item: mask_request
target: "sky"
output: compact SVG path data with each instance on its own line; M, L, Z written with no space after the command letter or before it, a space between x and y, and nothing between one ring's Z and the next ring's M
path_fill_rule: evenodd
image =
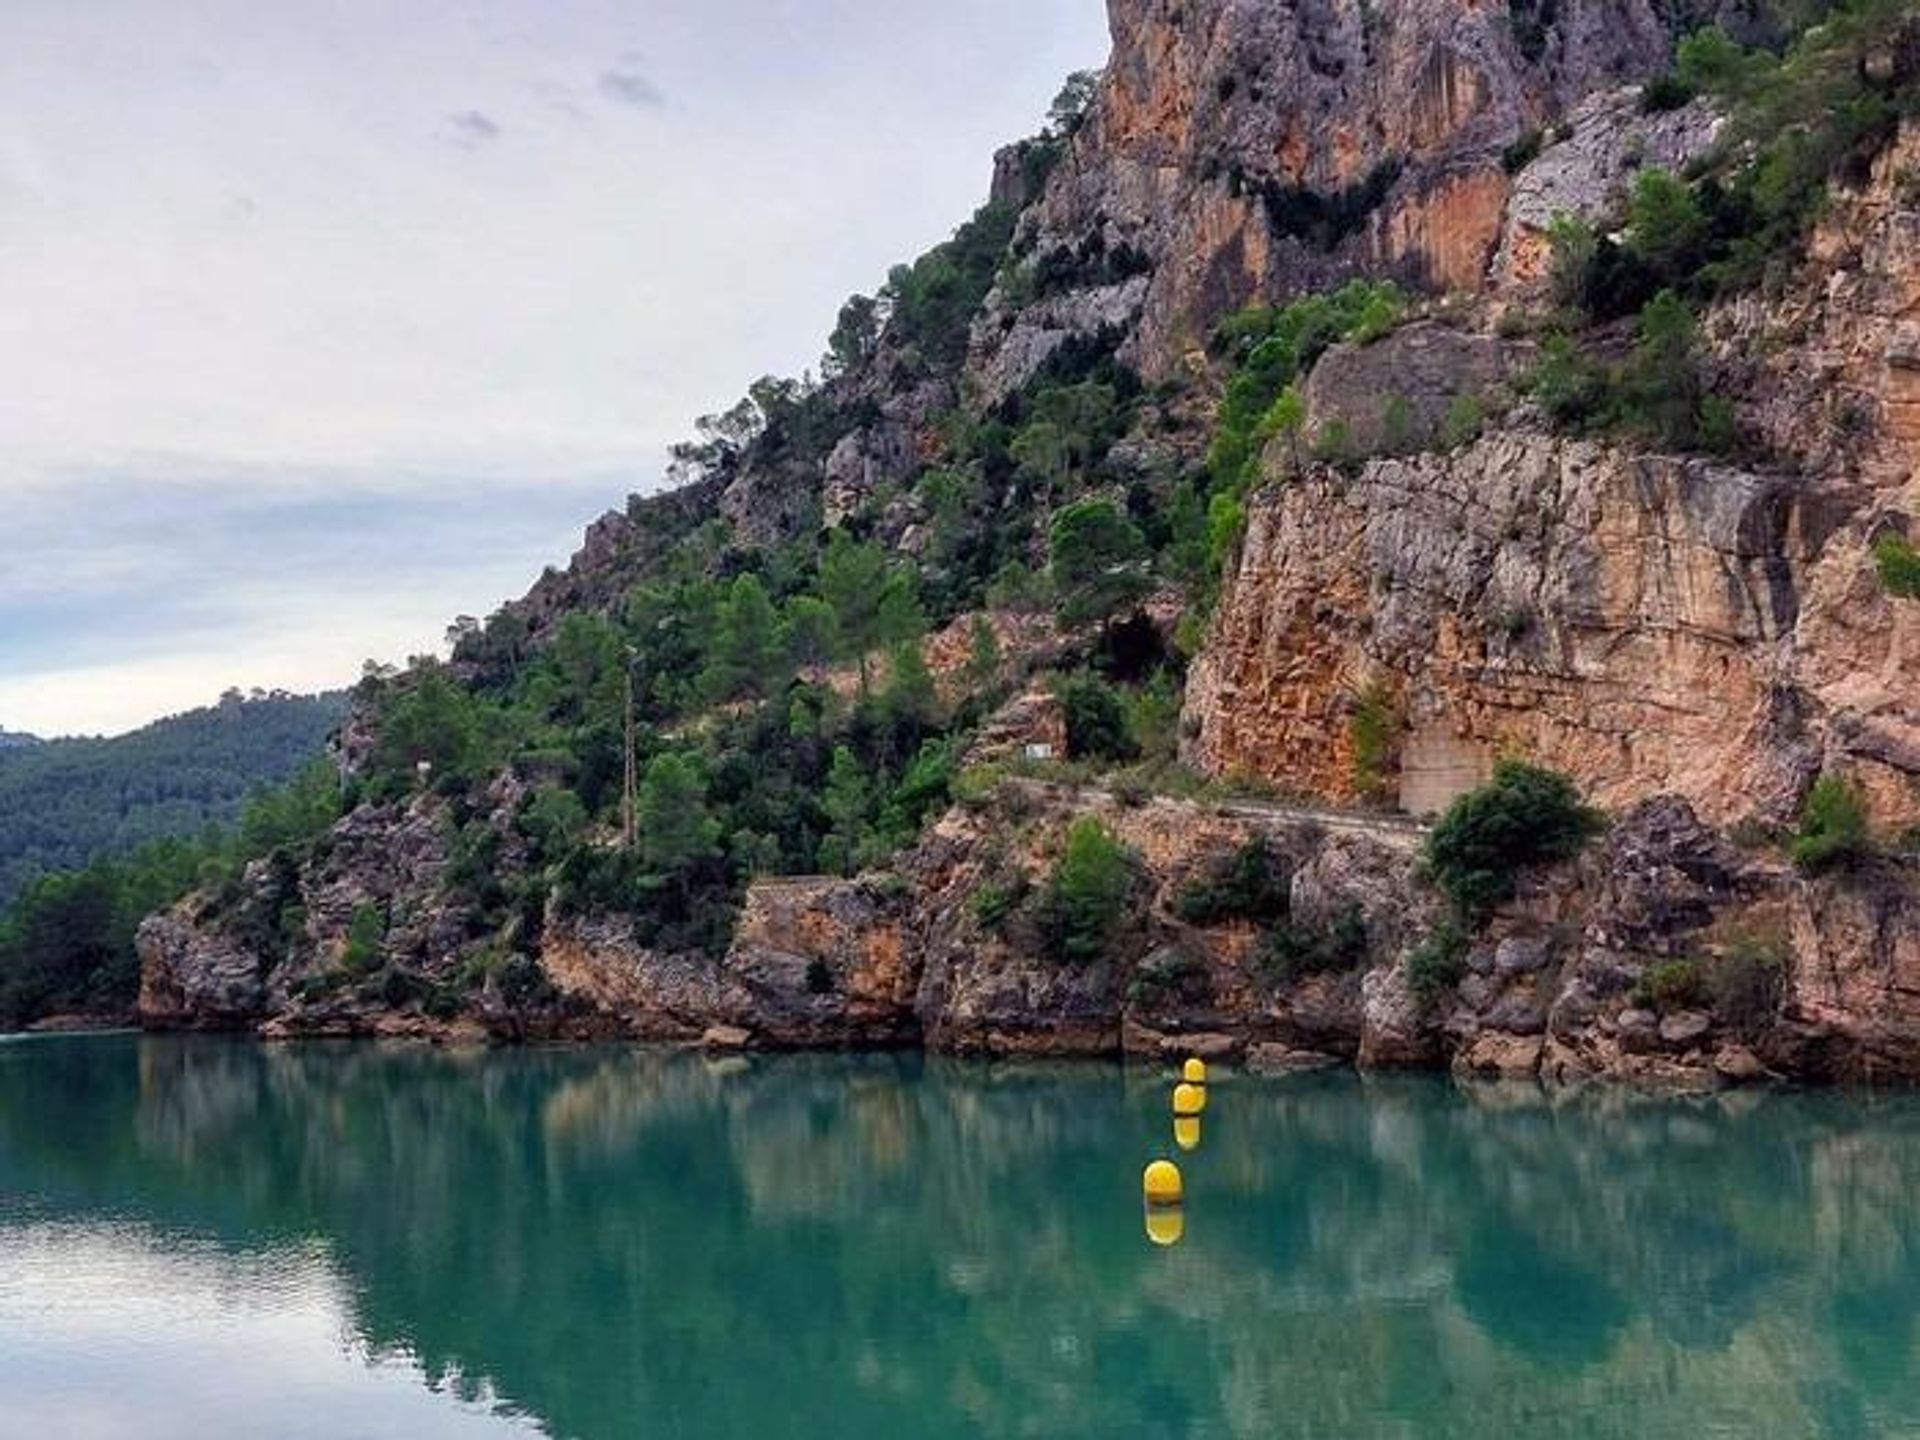
M366 658L394 661L435 648L453 615L486 613L570 554L591 517L661 483L666 448L764 373L796 374L816 361L842 299L947 235L985 196L994 147L1036 129L1066 73L1102 63L1108 42L1099 0L38 0L0 3L0 729L114 734L241 686L310 690L352 683Z

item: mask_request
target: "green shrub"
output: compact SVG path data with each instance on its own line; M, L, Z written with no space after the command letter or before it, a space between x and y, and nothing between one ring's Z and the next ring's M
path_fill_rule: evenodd
M1101 959L1123 919L1133 880L1131 856L1098 819L1083 816L1070 826L1064 849L1043 894L1038 919L1042 937L1050 953L1069 964L1087 964Z
M1391 456L1407 454L1419 448L1421 443L1420 426L1407 396L1400 392L1392 392L1386 398L1379 415L1379 453Z
M1539 155L1543 146L1544 134L1537 126L1529 129L1503 149L1501 159L1503 169L1510 175L1517 174Z
M1479 396L1464 392L1454 396L1450 402L1439 433L1439 441L1442 448L1451 450L1470 443L1483 433L1486 421L1485 404Z
M1055 688L1065 714L1068 757L1125 763L1140 753L1132 735L1126 706L1114 686L1089 673L1063 679Z
M357 906L350 922L340 963L343 969L351 975L364 976L378 969L383 962L382 955L388 924L388 915L383 907L370 903Z
M1364 798L1377 799L1384 794L1392 781L1400 726L1400 717L1391 689L1383 683L1375 682L1360 690L1348 719L1348 733L1352 756L1352 776L1355 790Z
M1611 367L1591 357L1566 335L1553 335L1545 343L1526 384L1554 427L1573 433L1625 432L1654 447L1719 454L1732 453L1740 441L1732 403L1707 391L1700 373L1696 324L1691 310L1676 292L1666 288L1647 300L1640 312L1633 351L1625 362Z
M1811 874L1853 864L1865 856L1870 848L1865 801L1858 788L1840 775L1824 775L1815 782L1804 805L1801 820L1790 849L1795 864Z
M1458 923L1450 918L1442 918L1430 932L1408 952L1403 962L1403 972L1409 988L1424 1006L1431 1006L1440 996L1459 982L1466 972L1468 940Z
M1705 982L1714 1013L1744 1033L1752 1033L1763 1027L1777 1013L1791 951L1786 937L1778 931L1755 931L1736 936L1709 968Z
M1607 414L1610 404L1610 378L1604 367L1590 358L1570 337L1562 334L1549 336L1542 344L1540 355L1525 385L1555 427L1578 434L1596 424Z
M1210 993L1209 975L1205 962L1197 956L1176 947L1168 946L1155 951L1143 960L1128 983L1128 1001L1137 1006L1155 1006L1171 1000L1192 1004L1203 1002Z
M1105 619L1136 604L1152 585L1146 569L1147 549L1140 529L1110 500L1092 497L1066 506L1056 513L1049 530L1049 573L1061 620L1070 627Z
M1300 922L1284 920L1272 929L1255 958L1255 969L1268 984L1280 985L1313 975L1354 969L1366 959L1369 939L1364 914L1357 904L1345 906L1328 927L1320 930Z
M953 779L951 787L953 801L970 809L985 808L1010 773L1006 765L998 763L980 763L963 768Z
M831 969L825 960L819 957L814 957L808 961L805 971L805 986L808 993L817 996L830 993L834 987L833 977Z
M1890 530L1880 534L1873 542L1872 553L1882 587L1888 595L1903 599L1920 599L1920 553L1904 535Z
M1346 338L1365 343L1391 330L1405 311L1406 297L1392 282L1353 281L1330 293L1305 296L1281 307L1252 307L1229 318L1217 331L1216 344L1237 366L1224 394L1207 463L1216 496L1241 493L1256 477L1261 447L1275 432L1264 425L1283 393L1332 345Z
M537 958L521 954L515 954L505 959L493 973L492 978L500 997L513 1008L529 1008L548 1003L559 996Z
M983 884L976 892L971 902L974 918L983 930L997 934L1004 934L1009 923L1027 898L1030 888L1026 875L1020 874L1007 884Z
M1188 882L1176 896L1173 908L1181 920L1202 926L1236 919L1263 922L1285 917L1290 905L1290 870L1263 837L1251 838L1209 872Z
M1675 1010L1699 1008L1709 1003L1709 991L1701 962L1693 958L1677 958L1658 963L1645 970L1635 985L1631 998L1637 1006L1663 1013Z
M1682 108L1694 98L1694 89L1677 74L1670 72L1652 78L1643 87L1640 100L1642 110L1647 113L1664 113Z
M1357 452L1350 424L1344 417L1334 416L1326 420L1320 427L1313 442L1312 453L1315 459L1323 463L1338 466L1345 465L1353 460Z
M1431 873L1464 919L1473 920L1514 894L1518 873L1527 867L1572 859L1602 827L1601 816L1583 803L1570 779L1555 772L1520 761L1501 761L1491 782L1456 799L1435 827L1427 842L1426 857Z

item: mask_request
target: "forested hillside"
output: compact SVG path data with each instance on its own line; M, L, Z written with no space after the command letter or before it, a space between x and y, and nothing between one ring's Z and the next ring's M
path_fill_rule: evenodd
M195 835L206 827L233 821L250 791L284 781L317 755L344 712L343 696L240 695L231 691L219 704L164 719L127 735L109 739L70 739L9 747L0 736L0 909L8 905L35 876L76 869L158 838Z
M1217 1051L1532 1074L1919 1075L1920 891L1908 853L1920 807L1914 475L1920 472L1920 23L1907 0L1675 7L1611 0L1578 11L1418 0L1388 8L1115 3L1113 62L1065 89L1041 134L1000 153L987 203L949 239L845 305L816 375L763 379L676 453L678 487L602 517L573 561L485 619L456 621L451 657L364 676L337 783L291 794L196 875L183 855L97 894L51 886L0 940L0 970L40 976L15 1014L128 997L137 945L143 1021L298 1033L609 1037L1102 1053L1215 1037ZM171 886L181 902L132 931L124 916Z

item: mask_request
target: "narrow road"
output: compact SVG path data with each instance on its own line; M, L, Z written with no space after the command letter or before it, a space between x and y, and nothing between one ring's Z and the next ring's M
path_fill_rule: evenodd
M1333 834L1361 836L1395 849L1411 852L1420 848L1431 828L1428 823L1401 815L1250 799L1184 801L1213 813L1262 825L1313 825ZM1097 798L1117 805L1128 803L1118 792L1101 785L1012 777L1006 782L1047 794ZM1149 798L1178 800L1182 797L1157 795Z

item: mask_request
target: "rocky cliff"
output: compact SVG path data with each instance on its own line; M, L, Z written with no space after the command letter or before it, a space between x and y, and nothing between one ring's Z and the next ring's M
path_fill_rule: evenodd
M1111 0L1115 52L1083 111L998 160L991 204L946 248L890 281L887 304L850 307L819 389L762 382L743 411L704 423L693 483L598 521L579 554L457 648L452 679L483 698L519 694L531 656L567 651L543 676L542 738L472 785L389 776L308 853L257 860L227 893L198 896L141 929L146 1021L306 1034L639 1038L730 1045L913 1045L989 1053L1199 1050L1273 1068L1347 1062L1551 1077L1920 1079L1920 884L1894 838L1920 818L1920 606L1883 583L1873 547L1914 532L1920 417L1920 134L1892 129L1835 183L1819 230L1766 285L1716 298L1699 318L1701 367L1742 442L1713 458L1623 433L1569 435L1532 398L1559 215L1615 228L1637 173L1719 154L1727 118L1707 99L1651 105L1638 86L1667 67L1675 34L1708 21L1763 34L1769 7L1652 6L1637 0L1494 4ZM608 617L608 648L694 627L661 596L795 565L826 527L912 558L951 601L922 650L938 707L982 712L943 738L973 777L889 853L835 876L779 874L780 836L724 837L740 886L729 941L696 945L658 918L685 874L606 882L623 851L605 783L620 726L581 616ZM1513 897L1458 934L1421 858L1431 818L1515 754L1567 774L1611 822L1581 858L1520 875ZM1413 309L1305 356L1296 417L1265 426L1253 474L1223 482L1202 457L1237 380L1220 323L1251 302L1274 306L1359 276L1395 278ZM1044 682L1084 666L1174 670L1192 659L1165 723L1189 769L1157 797L1139 775L1046 779L1082 725ZM1047 565L1050 520L1078 486L1130 515L1169 558L1100 624L1042 618L1015 580ZM1127 858L1102 954L1067 964L1045 931L1046 894L1077 822L1093 820ZM868 700L868 655L802 670L813 698L778 716L716 783L749 797L781 750L809 751L824 774L823 710ZM1849 868L1803 874L1779 843L1821 775L1855 784L1881 846ZM649 718L649 744L760 714L749 701ZM1225 563L1199 580L1178 516L1212 500ZM600 774L563 863L551 858L553 797ZM350 780L379 765L383 720L368 708L341 745ZM1216 903L1251 867L1262 875L1257 906ZM860 784L835 760L836 816ZM549 737L575 724L579 753L555 758ZM1622 352L1632 336L1598 326L1595 344Z
M1404 960L1440 922L1441 905L1419 878L1420 828L1407 821L1250 802L1208 805L1010 781L990 797L948 813L887 876L766 880L753 884L729 953L717 960L660 953L617 922L552 924L540 942L538 984L497 970L459 1007L437 1008L430 998L455 981L460 962L423 932L413 939L413 994L397 994L384 976L342 986L314 984L337 971L327 944L263 977L247 947L190 915L158 917L145 927L142 1011L149 1025L257 1029L274 1036L407 1035L449 1039L604 1038L770 1047L921 1045L959 1053L1163 1056L1190 1051L1276 1070L1346 1063L1563 1079L1611 1075L1691 1085L1779 1077L1868 1080L1920 1078L1920 897L1897 865L1845 880L1813 881L1729 843L1676 797L1634 807L1581 862L1536 877L1462 955L1462 983L1441 997L1419 995L1405 979ZM1109 951L1093 965L1063 965L1046 951L1028 914L997 902L1041 889L1069 823L1098 816L1134 855L1132 880ZM1194 915L1186 896L1257 844L1281 878L1281 945L1272 929L1244 916ZM1649 984L1665 968L1726 965L1730 956L1759 963L1752 993Z
M1404 730L1397 783L1404 806L1428 814L1486 775L1502 751L1528 753L1572 774L1604 804L1620 806L1659 792L1684 796L1714 822L1788 821L1814 775L1838 766L1863 777L1886 824L1920 820L1920 608L1884 592L1869 549L1877 532L1908 525L1919 500L1911 349L1920 319L1920 212L1895 194L1920 155L1920 133L1911 132L1880 158L1866 186L1841 198L1792 294L1716 316L1716 356L1746 422L1769 440L1769 463L1751 468L1550 436L1522 413L1476 442L1441 453L1371 460L1352 474L1331 466L1261 492L1210 644L1188 690L1193 756L1211 772L1246 772L1322 795L1355 793L1346 717L1370 685L1390 691ZM1515 366L1495 338L1451 338L1437 366L1421 362L1436 342L1414 326L1364 351L1335 350L1317 369L1307 394L1321 415L1366 412L1391 383L1416 397L1488 392Z

